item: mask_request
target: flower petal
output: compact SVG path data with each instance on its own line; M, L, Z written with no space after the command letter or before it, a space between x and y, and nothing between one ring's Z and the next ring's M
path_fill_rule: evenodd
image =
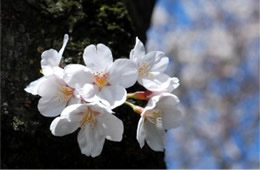
M149 121L145 121L144 124L144 129L146 136L146 141L147 143L150 147L152 149L155 151L164 151L165 146L165 142L166 136L165 138L165 133L164 129L158 128L152 123Z
M127 59L117 59L112 65L109 72L109 80L108 80L110 84L115 85L113 84L118 84L126 88L130 87L135 84L135 83L137 80L138 72L136 66L136 64L131 61Z
M84 154L88 156L95 157L99 155L100 155L101 151L102 151L105 140L105 136L101 126L102 125L98 124L93 128L91 128L89 124L87 125L79 131L78 138L77 137L79 145L82 154Z
M58 52L57 51L53 49L49 49L49 50L44 51L41 56L42 60L41 58L41 66L43 74L46 76L53 74L53 70L52 69L53 67L57 67L59 65L60 61L61 57L60 59Z
M170 92L174 89L178 87L179 85L179 83L175 77L172 78L167 75L163 73L156 72L152 72L150 76L151 77L139 77L138 82L139 83L145 87L147 89L151 91L158 92L162 91L165 92L165 91Z
M89 102L93 101L95 96L98 91L98 87L96 85L90 84L86 84L83 86L84 87L78 90L80 95L84 100Z
M178 108L179 99L175 95L167 93L165 93L161 95L160 99L157 104L157 108L161 110L163 110L162 119L163 127L168 130L168 129L175 128L179 126L183 118L182 111L181 113L179 106Z
M142 116L139 120L137 130L137 135L136 137L138 141L141 148L144 146L145 142L146 134L145 135L144 124L144 119Z
M38 93L38 89L42 82L44 82L46 79L46 77L42 77L32 82L24 89L27 93L32 93L30 94L37 95Z
M59 53L60 61L62 57L62 55L66 46L68 42L69 38L68 34L65 34L64 36L62 48L60 49Z
M143 56L144 58L145 53L145 49L143 44L138 38L137 36L136 38L136 43L134 49L131 50L130 55L130 60L136 63L137 65L141 59L142 61Z
M43 116L50 117L54 117L59 115L66 106L67 104L67 102L63 101L59 101L59 100L56 96L52 97L46 96L48 97L42 97L39 101L38 105L38 109Z
M68 64L64 69L65 74L63 78L66 83L71 87L76 88L76 84L77 84L81 87L82 87L87 83L92 83L93 81L93 77L91 72L85 66L78 64Z
M109 48L103 44L98 44L97 46L91 45L87 46L84 51L83 58L86 65L89 68L94 72L102 72L100 71L106 72L113 62L113 59L112 54Z
M38 88L38 92L37 92L40 96L45 97L52 97L56 96L59 90L59 87L62 86L66 85L65 82L54 75L52 75L50 76L45 78L45 80L40 84Z
M104 104L109 107L113 109L114 108L118 106L119 106L125 102L126 98L126 89L119 85L112 85L110 86L104 86L100 92L96 94L97 98Z
M151 69L152 72L163 72L167 69L169 61L169 58L165 56L165 53L158 51L156 51L155 55L155 59Z
M124 129L122 121L115 116L111 114L107 113L100 115L99 117L98 115L98 120L101 124L103 128L104 132L105 136L106 134L106 139L113 141L121 141Z
M62 117L59 117L55 118L52 122L50 126L50 129L53 135L56 136L62 136L72 133L78 129L79 127L78 122L74 121L71 121L66 118Z

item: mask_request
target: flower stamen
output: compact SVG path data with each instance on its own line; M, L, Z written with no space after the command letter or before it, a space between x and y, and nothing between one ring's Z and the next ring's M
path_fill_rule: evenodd
M104 86L108 85L108 80L107 82L108 77L108 73L98 72L94 74L94 82L99 88L103 88Z
M154 110L150 110L146 112L145 116L149 121L157 126L157 127L162 128L162 111L159 109L152 109Z
M142 63L138 68L138 72L140 76L142 76L151 77L150 70L151 70L151 66L150 65L146 63Z
M88 124L90 124L90 125L93 129L94 124L95 126L96 120L96 115L100 114L97 112L92 111L89 107L88 110L83 113L83 118L80 120L79 124L80 122L80 127L83 128Z
M71 98L73 95L73 91L75 91L71 88L67 86L59 86L58 88L58 92L56 96L57 96L59 102L68 102Z

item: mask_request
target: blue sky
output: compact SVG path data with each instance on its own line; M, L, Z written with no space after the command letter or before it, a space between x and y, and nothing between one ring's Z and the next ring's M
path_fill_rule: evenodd
M226 151L224 146L221 146L222 141L213 141L220 144L218 150L224 160L234 168L259 168L260 151L259 146L260 131L259 130L259 115L258 120L254 120L259 114L259 57L260 38L253 41L245 48L247 49L243 57L239 62L236 73L230 77L226 78L222 78L217 76L211 78L207 85L207 89L219 97L224 99L229 96L239 96L233 107L230 115L232 119L237 120L236 116L241 112L239 119L239 124L238 128L233 130L228 138L232 139L241 152L242 157L240 161L236 161L232 160ZM187 127L180 127L177 129L171 130L167 138L166 158L167 168L182 168L186 161L192 162L188 168L221 168L218 162L212 153L208 152L207 146L203 140L184 130ZM169 32L173 32L177 30L183 30L192 29L191 26L194 22L186 12L185 7L182 0L158 0L156 6L162 8L171 18L168 22L158 28L158 27L151 26L147 33L149 42L155 42L156 46L153 46L153 50L165 50L165 36ZM199 161L189 160L190 157L179 157L184 154L180 143L178 143L172 134L184 133L195 137L190 137L193 141L191 142L194 149L190 152L199 152L200 157ZM195 105L202 100L204 100L205 94L201 89L191 88L185 95L180 98L181 102L184 107L190 104ZM207 108L203 110L210 116L201 121L219 121L220 111L213 108ZM223 26L228 27L227 25L234 20L238 23L246 23L247 21L236 17L231 13L227 13L224 17L224 21ZM248 82L248 89L253 91L246 96L240 97L240 95L244 95L241 89L245 88L244 86L245 82ZM199 9L203 5L203 1L192 0L192 3ZM170 64L173 66L174 58L175 56L168 55L172 57ZM251 161L258 161L258 165L252 165ZM213 21L208 20L207 16L205 16L205 20L212 24ZM246 140L249 140L249 145L244 145ZM219 2L220 1L215 1L217 7ZM257 127L252 125L257 122ZM195 116L201 113L194 113ZM194 126L198 126L195 121ZM207 65L202 66L207 67Z

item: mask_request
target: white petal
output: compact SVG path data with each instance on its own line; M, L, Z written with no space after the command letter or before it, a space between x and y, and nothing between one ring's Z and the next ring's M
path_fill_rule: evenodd
M53 49L49 49L49 50L44 51L41 56L42 60L41 58L41 66L43 74L46 76L53 74L53 72L52 68L55 67L59 66L60 62L60 57L57 51Z
M99 155L100 155L101 151L102 151L105 140L104 131L103 133L102 128L101 126L97 124L94 128L90 127L90 125L86 125L83 129L81 129L78 135L78 141L80 149L82 154L84 154L88 156L95 157Z
M52 76L46 77L46 79L39 85L38 90L37 94L38 93L41 96L47 97L51 97L56 96L59 90L59 87L65 85L65 82L62 80L58 78L54 75L50 75Z
M115 85L113 84L118 84L126 88L133 86L137 80L138 72L136 66L136 64L131 61L127 59L117 59L112 65L109 72L109 80L108 80L110 84Z
M91 45L87 46L84 51L83 58L86 65L89 68L94 72L102 72L100 71L106 72L113 62L113 59L112 54L109 48L106 46L102 44L98 44L97 46Z
M143 44L138 38L137 36L136 38L136 43L134 49L131 50L130 55L130 60L131 60L137 64L138 62L139 64L140 59L141 61L145 54L145 49Z
M59 115L66 106L67 104L67 102L61 101L55 96L53 97L46 96L48 97L42 97L39 101L38 105L38 109L43 116L50 117L54 117Z
M46 77L42 77L32 82L24 89L27 93L32 93L30 94L37 95L38 93L38 89L41 83L45 81L46 79Z
M93 81L93 77L91 72L85 66L78 64L69 64L71 65L67 65L64 69L65 74L63 78L66 83L71 87L76 88L76 84L77 84L81 87L82 87L87 83L92 83Z
M150 147L152 149L155 151L164 151L165 145L165 133L164 129L157 128L154 124L149 121L146 120L144 123L144 129L146 136L146 141L147 143Z
M107 113L105 114L100 115L102 116L98 116L98 120L101 124L104 129L104 134L106 135L106 139L113 141L121 141L124 129L122 121L115 116L111 114Z
M165 56L166 55L162 52L158 51L156 51L155 55L155 59L151 69L152 72L163 72L167 69L169 61L169 58Z
M60 59L61 59L65 48L68 42L69 38L68 34L65 34L64 36L62 48L60 49L59 54Z
M62 136L72 133L78 129L79 127L78 122L74 121L74 122L67 119L67 118L62 117L58 117L56 118L55 118L52 122L50 126L50 129L53 135L58 136Z
M83 86L84 87L78 90L80 95L84 100L89 102L93 101L95 96L98 92L98 90L99 90L97 86L92 84L86 84Z
M107 106L113 109L114 108L118 106L119 106L125 102L126 98L126 89L119 85L112 85L110 86L104 86L100 92L96 94L96 95L101 102Z
M164 91L170 92L174 89L178 87L179 85L179 83L176 83L176 77L172 78L165 74L164 73L152 72L150 76L148 77L139 77L138 82L139 83L144 86L148 90L156 92L161 91L166 92Z
M162 116L162 120L163 126L165 129L169 129L178 127L180 124L183 118L182 112L180 110L178 106L179 100L177 97L177 96L167 93L165 93L161 95L160 99L157 104L157 108L163 111Z
M74 96L68 101L68 105L79 104L81 100L81 99L75 96Z
M144 127L144 119L142 116L139 120L137 130L137 135L136 137L138 141L141 148L144 146L146 136L145 131L143 125Z

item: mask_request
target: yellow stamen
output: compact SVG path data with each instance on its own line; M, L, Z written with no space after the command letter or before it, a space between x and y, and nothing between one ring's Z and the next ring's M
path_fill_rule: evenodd
M108 77L108 73L99 72L94 75L94 80L95 84L101 88L102 88L107 85L108 85L108 80L107 82Z
M59 90L57 94L57 97L59 102L68 102L72 96L73 94L73 89L69 87L65 86L61 86L58 88Z
M146 63L142 63L138 68L138 72L140 76L142 76L151 77L150 70L151 70L151 66Z
M162 111L159 109L152 109L154 110L150 110L145 113L145 117L152 123L156 125L158 127L162 127Z
M95 125L96 121L96 115L100 114L97 112L92 111L89 107L88 110L83 113L83 117L79 123L80 123L80 127L83 128L88 124L90 124L91 128L92 127Z

